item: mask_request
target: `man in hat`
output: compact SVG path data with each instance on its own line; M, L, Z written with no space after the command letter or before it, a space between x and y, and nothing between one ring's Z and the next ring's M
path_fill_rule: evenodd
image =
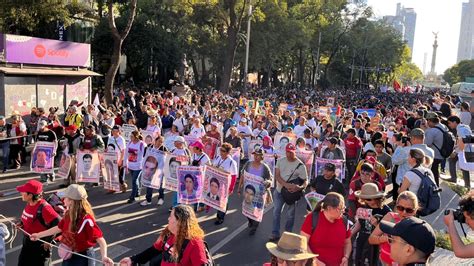
M51 142L54 144L53 155L52 153L53 158L56 154L57 146L57 137L55 133L47 127L47 121L43 120L38 121L38 131L35 142L41 141L44 142ZM48 181L53 182L55 179L55 175L53 170L53 173L49 174L42 174L40 175L41 179L40 179L43 183ZM53 163L54 165L54 161L53 159Z
M67 113L64 119L64 126L68 126L73 125L77 126L79 128L81 127L83 119L82 115L78 113L78 107L75 105L70 105L67 110Z
M381 231L389 235L389 238L391 257L398 265L425 265L430 255L434 252L435 246L435 234L433 229L427 222L415 217L409 217L396 224L387 221L383 221L379 224Z
M78 149L79 149L83 136L78 129L76 125L72 125L65 128L66 133L65 137L67 141L67 145L64 150L70 156L70 160L71 166L68 178L65 179L65 183L60 187L67 187L68 185L76 182L76 154Z
M308 248L308 242L306 238L297 234L292 233L288 232L284 232L279 240L277 244L270 242L266 243L266 248L277 260L277 265L291 265L300 266L307 265L307 261L316 257L317 255L312 253Z
M43 192L43 188L41 183L35 180L31 180L15 189L20 192L22 201L26 202L26 206L22 213L20 223L17 225L29 234L38 233L53 227L59 223L59 216L55 211L52 206L47 203L42 197ZM37 241L35 242L31 241L28 235L24 235L22 248L18 260L18 266L42 265L46 265L47 261L50 257L50 250L41 242ZM49 241L52 239L48 238L43 240Z
M288 143L285 148L286 157L283 157L278 160L275 169L275 177L277 186L274 192L273 198L274 200L273 223L272 233L270 237L270 241L277 241L280 237L280 224L282 208L286 204L281 193L283 186L291 193L296 193L302 191L307 185L308 174L303 162L296 157L296 148L294 144ZM296 208L298 201L296 201L293 205L288 205L285 231L291 232L293 228ZM289 182L298 178L304 182L300 185Z
M248 119L244 117L240 119L239 125L237 128L239 135L243 141L243 145L244 155L246 157L248 157L249 153L249 146L252 135L252 131L250 127L247 123L248 123Z
M177 128L179 133L182 134L188 125L188 121L187 120L183 115L182 111L180 110L179 109L176 113L176 117L174 121L173 122L173 126L174 124Z
M322 175L318 175L310 182L310 186L317 194L325 195L330 192L336 192L344 196L346 193L343 185L336 175L336 166L332 163L326 163L323 169Z
M5 173L8 167L9 161L10 146L9 148L10 141L8 140L1 140L9 137L9 130L7 129L7 125L5 117L2 115L0 115L0 147L2 151L3 173Z
M440 150L443 144L443 132L447 132L448 130L445 125L440 123L440 119L436 113L432 112L428 112L426 115L427 122L429 127L425 133L425 144L434 150L435 154L433 162L431 169L433 173L436 183L439 187L440 170L440 166L442 162L445 158L441 155Z

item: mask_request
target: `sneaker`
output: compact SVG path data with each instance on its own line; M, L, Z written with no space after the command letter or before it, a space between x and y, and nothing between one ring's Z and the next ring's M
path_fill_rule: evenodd
M139 204L142 206L147 206L151 204L151 202L149 202L145 200L146 201L143 201Z
M54 182L56 178L54 178L56 177L51 175L49 178L49 182Z
M160 206L162 206L164 204L164 200L160 198L161 199L159 199L157 204Z
M216 219L217 220L213 223L216 225L220 225L225 221L222 219L218 219L220 218Z
M126 202L130 204L135 202L135 199L130 199Z
M271 235L269 239L270 242L277 242L280 238L280 236Z
M255 234L257 230L257 228L253 228L249 231L249 235L251 236L255 235Z

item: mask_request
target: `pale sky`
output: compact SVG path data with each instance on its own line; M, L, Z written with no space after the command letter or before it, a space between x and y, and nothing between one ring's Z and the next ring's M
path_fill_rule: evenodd
M439 32L438 37L438 44L436 64L436 72L441 75L448 68L456 63L461 20L462 2L467 2L470 0L368 0L368 5L372 6L374 12L377 17L381 17L385 15L395 15L396 11L396 4L400 2L405 8L413 8L417 14L416 28L415 32L413 61L423 72L424 53L427 53L426 72L429 72L431 68L432 47L434 39L432 32Z

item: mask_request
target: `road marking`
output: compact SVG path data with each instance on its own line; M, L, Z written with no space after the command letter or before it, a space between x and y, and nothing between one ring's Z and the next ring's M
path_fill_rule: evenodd
M116 245L112 247L108 245L107 256L113 260L126 253L131 250L131 249L121 245ZM101 259L100 258L100 252L98 252L100 248L98 247L96 248L94 248L95 254L95 258ZM63 260L62 259L58 259L58 260L52 262L52 265L57 265L62 264Z
M245 223L228 235L223 239L211 248L210 251L211 254L214 254L220 249L234 238L248 227L248 225L246 221ZM273 204L268 207L265 210L263 214L264 215L271 209L273 208Z

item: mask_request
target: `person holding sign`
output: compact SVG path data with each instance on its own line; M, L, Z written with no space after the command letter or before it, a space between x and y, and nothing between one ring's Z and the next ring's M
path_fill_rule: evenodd
M220 149L220 155L213 160L212 165L225 171L231 174L231 180L229 188L228 195L229 197L232 193L235 185L238 172L237 164L232 158L230 154L232 147L229 143L223 143ZM216 218L215 225L219 225L223 223L226 213L218 210Z
M371 245L368 241L370 235L382 217L392 210L387 205L383 203L385 197L385 193L379 190L376 184L368 183L362 186L361 190L355 192L356 197L362 202L361 206L356 210L355 224L352 230L352 235L356 235L355 264L358 265L364 265L368 262L369 265L378 265L378 257L379 251L377 245Z
M41 141L46 142L50 142L54 143L53 153L51 158L48 159L53 160L52 164L54 168L54 161L53 159L56 154L57 144L57 137L55 133L47 127L47 123L45 120L41 120L38 124L38 131L35 142ZM49 180L51 182L55 181L55 176L54 171L50 174L41 174L40 177L40 181L42 182L46 182ZM48 165L46 164L40 165L40 161L38 161L41 157L39 156L44 155L45 157L45 163L46 161L46 153L41 154L40 155L41 151L37 153L36 162L36 166L39 167L45 167Z
M247 172L253 175L261 177L265 180L265 189L267 189L271 186L273 178L272 172L267 164L263 161L264 157L264 153L262 149L258 149L253 151L254 159L253 161L248 161L242 168L240 175L241 175L239 183L238 195L240 196L243 187L245 182L245 177L244 172ZM247 185L243 191L244 193L244 205L250 206L251 208L255 208L253 201L253 197L255 196L256 190L252 185ZM251 228L249 234L254 235L260 223L252 219L248 218L248 227Z
M317 177L310 182L314 184L315 190L318 194L325 195L331 192L336 192L344 196L346 193L343 185L336 176L336 166L332 163L326 163L323 169L323 174L316 176Z
M296 148L294 144L288 143L285 148L286 153L286 157L280 158L277 163L275 169L275 177L277 182L277 186L274 192L273 198L274 200L273 225L272 234L269 241L277 241L280 237L280 226L281 214L284 204L288 205L285 231L290 232L292 231L294 223L296 207L298 200L296 196L301 196L302 192L301 191L306 187L308 174L306 168L301 160L296 157ZM286 190L295 200L292 204L287 203L287 199L283 198L282 190Z
M139 187L140 189L139 175L142 169L142 162L145 149L145 145L142 140L142 136L139 131L135 130L130 135L131 140L128 144L125 154L124 161L125 170L127 174L130 173L132 180L132 190L131 194L127 203L131 203L135 202L135 198L139 196Z
M127 185L124 181L123 172L124 171L123 164L123 160L126 148L125 143L125 139L121 135L121 131L119 126L115 125L112 129L112 133L111 137L108 138L107 148L107 152L113 152L115 151L118 155L117 165L118 165L119 182L121 187L121 192L126 192L128 186Z

